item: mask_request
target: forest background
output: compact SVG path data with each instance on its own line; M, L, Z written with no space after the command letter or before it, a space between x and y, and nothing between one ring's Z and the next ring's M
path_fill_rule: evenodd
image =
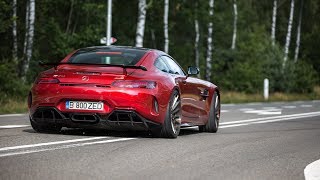
M200 67L201 72L200 77L215 83L221 88L223 102L236 102L259 101L263 100L263 80L268 77L270 84L271 100L287 100L320 99L320 0L312 0L206 0L113 0L112 11L112 36L118 40L114 45L139 46L166 51L180 63L185 70L190 65ZM72 51L83 47L100 45L100 39L106 36L107 0L0 0L0 100L1 108L0 113L11 112L22 112L26 110L25 101L31 85L38 73L44 69L38 65L39 61L50 62L58 62Z

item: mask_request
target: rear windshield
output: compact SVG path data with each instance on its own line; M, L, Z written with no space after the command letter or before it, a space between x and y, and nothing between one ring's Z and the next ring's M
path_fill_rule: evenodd
M142 57L146 52L146 50L135 49L117 48L99 48L91 49L87 48L89 49L82 49L78 51L74 54L71 57L68 61L70 63L79 63L100 64L105 64L124 65L135 65Z

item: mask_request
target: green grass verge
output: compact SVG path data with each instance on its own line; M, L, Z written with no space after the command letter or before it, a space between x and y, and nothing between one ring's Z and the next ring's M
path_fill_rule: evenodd
M259 102L267 102L286 101L290 101L311 100L320 100L320 86L316 87L315 87L313 92L311 93L306 94L286 93L273 93L269 95L269 99L268 100L264 100L263 94L249 94L237 92L221 92L221 99L222 103L238 103Z
M0 114L20 113L26 113L28 110L27 104L27 100L21 100L14 98L9 98L11 99L7 99L4 101L0 101Z
M265 101L262 94L249 94L237 92L221 92L221 97L222 103L237 103L258 102L266 102L285 101L289 101L310 100L320 100L320 86L314 88L314 92L313 93L305 94L294 94L278 93L274 93L270 94L269 100ZM28 110L27 105L27 101L26 99L22 100L17 98L11 98L4 100L0 101L0 114L19 113L27 113Z

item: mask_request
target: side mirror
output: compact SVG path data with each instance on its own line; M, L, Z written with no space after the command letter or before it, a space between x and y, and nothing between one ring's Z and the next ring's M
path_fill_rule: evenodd
M198 75L199 73L200 72L198 67L189 66L188 69L188 73L187 71L188 75L188 76L193 75Z

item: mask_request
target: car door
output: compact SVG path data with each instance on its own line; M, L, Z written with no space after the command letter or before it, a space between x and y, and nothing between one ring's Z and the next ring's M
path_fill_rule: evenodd
M183 121L186 123L192 123L196 124L199 119L200 111L201 107L199 103L200 98L199 96L200 92L198 88L197 87L197 83L195 83L194 79L190 78L188 78L186 74L182 69L171 57L167 56L163 56L160 58L164 59L165 63L167 63L170 70L171 75L175 77L176 81L176 83L178 83L181 93L181 101Z
M210 89L207 83L204 81L195 77L188 77L187 79L187 83L192 87L194 95L193 95L196 99L194 102L194 107L197 108L198 117L199 122L204 122L207 120L208 116L208 110L207 112L209 93L209 89Z

